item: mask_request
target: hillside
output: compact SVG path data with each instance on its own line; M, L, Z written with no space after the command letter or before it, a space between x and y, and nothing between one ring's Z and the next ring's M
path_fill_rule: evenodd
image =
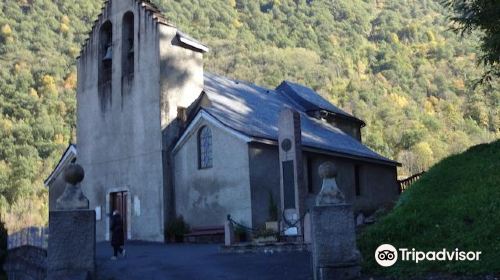
M402 194L398 204L387 216L361 234L358 240L365 262L365 270L404 276L426 272L444 272L474 274L500 273L500 219L500 172L500 139L495 142L474 146L462 154L451 156L436 164L418 181ZM397 248L414 248L420 251L437 251L445 248L451 251L457 249L465 251L481 251L480 261L475 262L433 262L425 261L418 264L398 261L395 265L389 268L383 268L377 265L373 257L376 247L387 242Z
M475 65L476 40L473 36L463 39L450 32L445 10L434 0L419 1L415 0L259 0L205 0L156 0L166 16L182 30L212 47L205 60L205 70L234 78L248 80L264 86L275 87L284 79L300 82L312 87L336 104L367 122L367 127L363 129L363 141L379 153L404 163L399 173L406 176L426 168L445 156L462 151L471 145L493 140L500 136L500 92L496 83L490 88L470 88L481 72ZM42 181L49 173L67 144L75 141L75 91L76 79L75 58L102 5L98 0L67 1L29 0L10 0L0 2L0 211L10 211L7 223L12 230L14 223L40 224L46 220L45 192Z

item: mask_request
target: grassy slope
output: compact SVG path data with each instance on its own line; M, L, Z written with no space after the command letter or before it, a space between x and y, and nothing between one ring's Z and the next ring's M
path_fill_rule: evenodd
M424 272L445 272L467 274L500 273L500 140L487 144L482 144L471 148L462 154L451 156L443 160L430 169L423 177L401 196L396 208L376 224L368 228L360 235L358 243L364 259L364 269L373 272L393 275L401 277ZM384 243L392 244L397 248L402 247L424 251L437 250L444 248L451 250L458 248L465 251L483 251L479 262L422 262L418 264L398 261L395 265L389 268L382 268L375 263L374 256L375 248Z

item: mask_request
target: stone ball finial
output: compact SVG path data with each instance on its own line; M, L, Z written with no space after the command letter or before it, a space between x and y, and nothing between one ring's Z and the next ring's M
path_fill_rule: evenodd
M85 176L84 170L79 164L75 163L71 163L71 164L67 166L64 172L64 178L66 182L72 185L75 185L79 183L84 179L84 174Z
M330 178L335 178L337 175L337 169L334 163L332 162L324 162L319 166L318 171L319 176L323 179Z
M80 185L78 185L84 178L84 171L83 167L78 164L74 163L70 163L65 169L63 175L65 180L68 184L65 189L61 196L56 200L56 209L59 210L89 209L89 200L85 197L83 193Z
M345 203L345 198L343 194L337 185L335 177L337 176L337 169L334 163L330 162L325 162L318 167L318 173L322 179L322 187L316 198L316 206L327 205L340 204Z

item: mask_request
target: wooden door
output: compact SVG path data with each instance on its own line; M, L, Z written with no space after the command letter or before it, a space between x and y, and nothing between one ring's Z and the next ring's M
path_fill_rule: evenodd
M123 224L124 236L126 240L127 238L127 223L128 225L127 216L127 197L128 193L125 191L121 191L123 192L115 192L110 194L111 197L110 201L111 205L111 216L114 211L115 210L119 210L118 211L121 216L123 220Z

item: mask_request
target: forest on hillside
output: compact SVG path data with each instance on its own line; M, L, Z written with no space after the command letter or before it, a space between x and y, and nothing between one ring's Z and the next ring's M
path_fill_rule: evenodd
M478 40L475 34L462 38L451 31L447 10L434 0L155 0L167 19L185 32L207 44L211 50L205 57L205 70L211 72L273 88L285 79L301 83L313 88L335 104L365 121L368 125L362 130L364 143L376 151L403 164L399 171L402 177L425 169L442 158L462 151L474 144L490 141L500 137L500 94L498 83L473 87L482 72L476 63ZM0 2L0 210L11 232L21 225L43 225L47 220L47 193L43 181L49 174L69 142L77 142L75 130L75 115L76 57L104 2L96 0L8 0Z

